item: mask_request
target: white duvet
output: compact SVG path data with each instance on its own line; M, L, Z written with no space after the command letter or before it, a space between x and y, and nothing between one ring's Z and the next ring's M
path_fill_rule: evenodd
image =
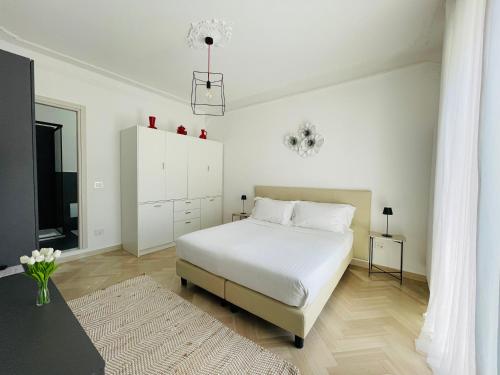
M352 232L340 233L286 226L250 219L243 220L190 233L181 237L176 240L177 254L180 258L219 276L292 306L302 307L313 301L320 290L333 275L351 250L353 238Z

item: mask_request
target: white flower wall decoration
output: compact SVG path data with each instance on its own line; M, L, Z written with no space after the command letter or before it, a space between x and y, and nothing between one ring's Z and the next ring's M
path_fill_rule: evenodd
M290 134L285 135L284 140L285 145L291 150L296 152L303 158L311 156L318 153L321 147L324 143L324 137L316 132L316 128L313 124L305 123L299 127L298 132L295 134L290 133Z
M284 142L287 147L291 149L290 150L298 152L300 145L301 141L297 135L295 134L287 134L284 139Z
M299 127L298 133L301 140L308 138L314 135L316 132L315 126L309 123L305 123Z

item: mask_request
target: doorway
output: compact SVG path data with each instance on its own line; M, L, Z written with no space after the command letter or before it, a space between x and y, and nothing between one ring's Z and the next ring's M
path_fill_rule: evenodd
M78 134L79 134L78 112L71 110L36 102L35 107L36 129L37 194L38 206L38 237L41 247L51 247L62 251L80 248L79 191Z

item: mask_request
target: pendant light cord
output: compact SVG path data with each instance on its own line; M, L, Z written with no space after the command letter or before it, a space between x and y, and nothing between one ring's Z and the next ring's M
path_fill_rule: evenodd
M208 63L207 76L207 80L210 81L210 58L211 46L212 45L208 44Z

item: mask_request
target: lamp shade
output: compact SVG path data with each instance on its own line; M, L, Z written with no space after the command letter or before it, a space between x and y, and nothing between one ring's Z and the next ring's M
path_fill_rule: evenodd
M391 207L384 207L383 212L384 215L393 215L393 211Z
M247 200L247 196L245 195L241 195L241 200L244 200L242 201Z

